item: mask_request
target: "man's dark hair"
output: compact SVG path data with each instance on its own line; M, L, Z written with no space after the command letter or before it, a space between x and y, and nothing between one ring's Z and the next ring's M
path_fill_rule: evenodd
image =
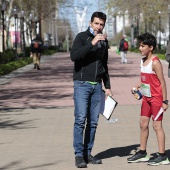
M107 15L102 12L99 12L97 11L93 13L91 17L91 22L93 22L95 17L98 18L102 19L102 21L103 19L105 23L107 18L106 16Z
M153 52L155 50L157 43L155 36L151 35L153 34L148 33L144 33L144 34L138 36L137 39L137 40L139 44L142 43L145 45L146 45L150 46L148 47L153 46Z

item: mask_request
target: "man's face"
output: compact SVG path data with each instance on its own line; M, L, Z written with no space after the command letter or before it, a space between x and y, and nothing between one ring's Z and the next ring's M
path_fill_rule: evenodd
M104 20L103 20L99 18L95 17L93 21L94 22L90 22L90 26L94 31L94 35L97 35L98 33L102 33L102 32L104 28L105 23Z

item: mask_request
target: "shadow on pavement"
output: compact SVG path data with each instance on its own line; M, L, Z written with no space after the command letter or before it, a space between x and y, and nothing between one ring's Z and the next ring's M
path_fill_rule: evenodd
M6 115L4 111L4 114L0 114L0 129L8 129L8 130L10 129L11 130L24 129L37 128L32 125L36 123L33 123L38 119L26 120L18 120L18 117L16 117L16 120L14 120L14 116L23 116L24 114L22 113L13 114L9 114L9 113L8 111ZM29 114L30 113L25 113L25 114Z
M23 168L18 168L18 165L22 162L20 161L14 161L16 162L12 162L7 165L6 165L2 167L0 167L0 170L7 170L15 168L17 168L17 170L31 170L39 168L43 167L42 168L46 167L47 168L51 166L58 164L56 163L50 163L39 165L31 166Z
M19 129L23 129L36 128L34 127L29 124L35 120L21 121L10 120L2 121L0 119L0 129L9 129L14 130Z
M134 144L136 145L132 145L123 147L111 148L105 151L101 152L96 155L95 156L100 159L105 159L117 156L122 157L130 155L132 150L137 150L140 145L138 144Z

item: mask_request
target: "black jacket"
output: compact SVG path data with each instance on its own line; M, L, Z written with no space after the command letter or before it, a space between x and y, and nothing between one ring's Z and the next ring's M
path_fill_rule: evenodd
M77 35L74 41L71 52L71 59L74 63L74 68L73 79L76 80L84 81L101 82L102 78L106 89L110 89L110 80L108 72L108 68L107 64L108 58L108 42L107 40L100 42L96 45L95 46L91 43L92 39L93 41L94 35L90 33L89 29L88 29L84 32L82 32Z
M43 51L43 42L40 38L36 38L31 41L30 52L35 53L42 53ZM34 43L37 42L38 42L39 45L38 48L34 48Z

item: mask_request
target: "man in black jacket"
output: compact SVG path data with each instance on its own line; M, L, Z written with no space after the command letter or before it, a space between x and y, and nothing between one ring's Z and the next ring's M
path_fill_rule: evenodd
M128 41L126 39L126 35L123 35L119 45L119 49L121 58L121 64L127 64L127 57L128 45Z
M34 65L34 69L40 70L40 64L41 54L43 50L43 42L39 35L37 33L35 40L34 38L31 42L30 51L31 56L32 54Z
M104 28L106 20L106 15L101 12L94 12L91 17L88 29L84 32L79 33L75 38L71 52L71 59L74 63L74 71L73 75L74 85L74 101L75 109L74 113L75 117L74 126L74 139L73 144L75 152L75 165L79 168L83 168L87 167L87 163L97 164L101 164L102 161L92 156L91 153L94 142L95 135L99 117L101 101L102 93L102 80L105 87L105 92L106 96L112 96L110 84L110 80L109 76L107 63L108 59L108 42L102 32Z

